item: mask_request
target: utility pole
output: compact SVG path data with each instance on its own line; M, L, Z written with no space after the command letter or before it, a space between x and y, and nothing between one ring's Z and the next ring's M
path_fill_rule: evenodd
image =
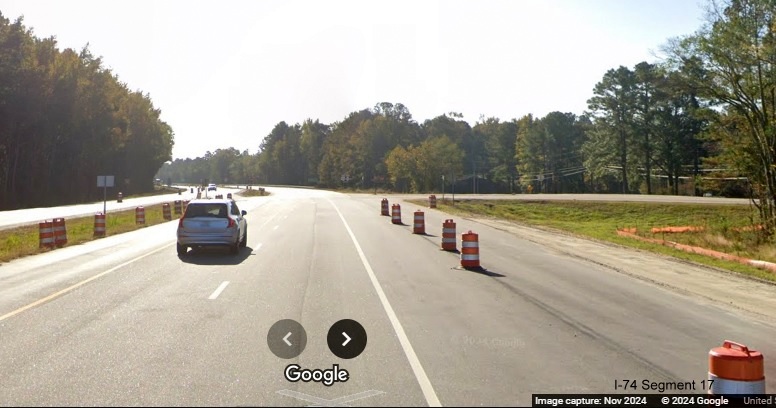
M477 162L473 161L473 178L472 176L473 189L472 194L476 194L476 163Z
M454 207L455 200L454 196L455 178L455 173L453 173L452 176L452 188L451 186L452 192L452 204Z

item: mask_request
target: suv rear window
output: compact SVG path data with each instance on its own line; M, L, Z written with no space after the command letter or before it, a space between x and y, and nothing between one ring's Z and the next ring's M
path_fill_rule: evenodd
M195 204L188 204L184 217L186 218L201 217L213 217L228 218L228 209L226 204L222 203L199 203Z

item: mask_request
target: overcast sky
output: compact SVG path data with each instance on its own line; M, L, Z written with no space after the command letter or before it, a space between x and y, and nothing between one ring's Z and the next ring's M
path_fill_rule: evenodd
M583 113L593 88L608 69L658 60L660 47L670 38L694 33L702 23L704 0L642 0L366 1L290 1L94 0L0 0L0 12L12 21L21 16L37 37L56 36L60 49L89 47L131 89L147 92L175 132L174 158L198 157L220 148L233 147L255 153L262 139L280 120L292 124L311 118L327 123L343 120L350 112L371 107L382 101L404 104L419 123L447 112L460 112L472 126L483 116L510 120L530 113L541 117L552 111Z

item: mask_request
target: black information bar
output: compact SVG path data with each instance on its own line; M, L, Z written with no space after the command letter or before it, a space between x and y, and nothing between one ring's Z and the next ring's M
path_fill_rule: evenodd
M776 394L720 396L705 394L532 394L532 407L629 407L633 408L642 407L668 407L672 408L685 407L731 407L776 408Z

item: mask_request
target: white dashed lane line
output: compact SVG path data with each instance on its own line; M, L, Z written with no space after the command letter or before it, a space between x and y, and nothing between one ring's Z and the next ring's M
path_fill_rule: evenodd
M215 300L221 293L229 284L231 282L227 281L223 281L219 286L214 292L210 295L209 300Z

